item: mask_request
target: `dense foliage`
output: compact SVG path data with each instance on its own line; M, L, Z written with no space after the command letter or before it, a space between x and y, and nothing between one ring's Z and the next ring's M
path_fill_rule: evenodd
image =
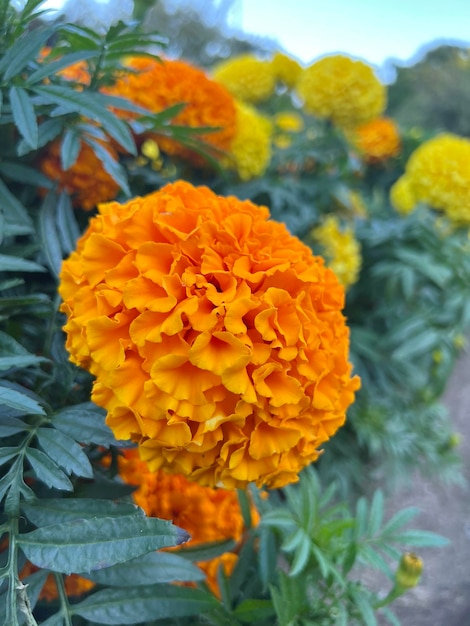
M6 625L82 626L95 624L376 625L379 615L398 625L389 603L418 583L423 563L410 549L445 545L446 539L408 526L418 510L406 509L384 518L384 482L417 468L443 478L458 479L456 437L440 399L464 343L469 324L468 168L462 167L458 186L451 175L427 178L416 162L430 153L436 170L442 159L461 163L469 142L453 136L440 152L437 128L420 135L384 116L387 91L366 64L334 55L323 92L314 85L325 64L304 67L278 50L259 59L244 52L205 72L187 60L167 61L163 36L141 28L141 21L113 23L103 34L74 22L44 20L40 0L28 0L21 9L10 0L0 0L0 503L0 622ZM359 96L338 98L345 85Z

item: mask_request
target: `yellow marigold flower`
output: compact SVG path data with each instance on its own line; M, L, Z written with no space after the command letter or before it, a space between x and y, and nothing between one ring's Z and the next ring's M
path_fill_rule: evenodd
M271 61L271 65L276 79L284 83L288 88L294 88L302 71L302 67L298 61L287 55L279 52L276 52Z
M230 159L240 178L245 181L255 177L262 176L271 161L271 145L272 127L269 121L252 107L238 101L237 106L237 121L236 132L230 148Z
M275 75L272 64L267 61L263 61L250 54L244 54L220 63L213 68L212 75L216 81L227 88L233 95L237 99L250 103L257 103L266 100L273 94L275 87Z
M406 215L413 211L416 204L416 199L413 192L413 188L407 176L402 176L393 184L390 190L390 200L393 207L402 215Z
M372 120L361 125L354 130L354 135L353 142L364 155L366 160L370 162L374 162L381 161L395 156L401 151L401 141L398 129L394 121L389 118L382 117Z
M274 134L273 143L280 148L285 148L290 146L292 142L292 134L301 132L304 128L304 121L301 115L293 111L282 111L273 116Z
M356 61L341 55L336 55L323 58L309 66L301 73L297 85L297 90L304 103L306 111L321 118L326 118L341 127L354 127L381 115L385 108L386 102L386 93L385 88L375 75L371 67L360 61Z
M301 132L304 128L304 122L302 116L295 112L291 111L284 111L276 114L273 119L276 128L282 131L287 132L296 133Z
M435 209L443 211L450 220L456 225L470 224L470 140L451 134L441 134L425 142L413 152L407 163L404 177L407 182L401 183L402 187L408 185L415 204L422 201ZM397 192L392 189L392 203L395 203Z
M341 228L337 218L331 215L326 217L320 225L313 229L311 234L315 241L319 243L324 254L327 264L335 273L342 284L347 289L358 280L362 260L360 245L356 239L352 228Z
M137 57L129 60L127 64L131 71L124 74L118 79L113 87L105 89L107 93L120 96L152 112L157 113L179 103L185 104L182 110L172 118L172 124L187 126L192 128L209 127L219 129L212 132L201 133L198 137L219 151L227 151L235 133L236 121L236 109L234 100L227 89L210 78L200 69L180 60L156 60L147 58ZM160 136L156 139L161 150L169 154L175 154L192 160L199 164L201 157L176 141L167 137ZM119 115L129 117L129 113L120 110Z
M187 545L166 549L170 551L184 551L185 547L189 548L208 543L230 539L239 542L242 538L245 528L238 498L237 491L200 486L181 475L172 475L163 471L151 472L147 464L139 458L138 450L127 450L119 460L119 473L125 482L139 487L132 494L135 503L143 509L148 516L169 520L189 533L191 538ZM216 579L217 570L222 563L227 574L231 572L237 560L236 553L229 552L208 561L199 562L198 566L207 574L207 581L212 590L217 593L218 586ZM255 526L259 520L259 514L253 505L251 511L252 522Z
M40 158L39 167L44 174L50 179L57 182L59 189L64 190L71 194L74 206L87 210L91 210L99 203L114 199L120 190L118 184L104 168L102 161L98 158L93 150L87 143L83 142L76 162L66 172L62 169L60 157L61 140L56 140L47 146ZM108 142L104 146L114 160L118 160L117 152Z
M161 468L208 486L242 487L251 481L276 487L295 481L300 470L318 457L318 448L344 423L346 411L360 383L348 362L349 331L342 313L345 292L332 271L281 224L269 220L268 209L231 197L219 197L207 188L180 181L147 196L121 204L115 202L102 205L62 268L60 290L68 320L65 327L71 360L96 375L92 400L107 409L107 422L119 440L132 438L140 444L140 453L153 472Z

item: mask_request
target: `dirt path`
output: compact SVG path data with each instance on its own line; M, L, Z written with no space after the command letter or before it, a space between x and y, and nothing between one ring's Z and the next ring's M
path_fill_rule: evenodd
M403 626L470 626L470 348L466 349L450 381L443 400L451 415L456 432L461 435L460 451L464 462L464 476L468 484L467 487L454 486L450 487L419 479L414 481L411 489L392 498L391 511L408 506L415 506L422 510L422 514L415 518L416 527L436 532L450 539L452 543L448 547L437 549L423 549L418 552L424 561L424 569L422 579L418 586L394 604L395 613L400 617Z

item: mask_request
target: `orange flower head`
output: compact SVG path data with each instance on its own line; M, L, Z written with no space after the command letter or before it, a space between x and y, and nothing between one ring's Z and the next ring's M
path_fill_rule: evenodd
M87 86L90 84L91 79L87 62L83 60L72 64L64 68L58 72L58 75L78 85ZM55 56L53 60L48 58L51 53L52 48L46 47L40 51L40 59L42 62L56 60Z
M208 543L230 539L239 542L242 538L245 528L238 498L237 491L200 486L181 475L172 475L160 470L151 473L147 464L139 458L138 451L134 449L124 451L124 456L119 458L119 474L125 482L138 487L132 496L136 504L142 508L148 516L169 520L189 533L191 538L188 544L166 549L170 551L184 551L185 547L189 548ZM237 558L236 553L228 552L220 556L197 564L207 573L209 586L215 591L217 590L216 573L221 563L227 574L232 570ZM258 524L259 515L254 505L251 509L252 524Z
M318 457L318 448L342 425L359 383L348 362L349 332L343 314L344 290L333 272L282 224L270 221L268 209L231 197L219 197L207 188L179 181L147 196L121 204L114 202L102 205L62 268L60 290L68 320L65 326L71 361L87 368L95 377L93 400L108 410L107 421L118 439L134 439L152 471L163 469L208 486L242 487L252 481L275 488L296 480L300 470Z
M93 150L87 143L83 142L76 162L66 172L62 169L60 160L61 140L56 140L50 144L42 154L39 166L42 172L50 179L57 182L59 189L64 190L71 194L74 206L87 210L91 210L99 203L114 199L119 191L119 185L104 168L102 161L98 158ZM103 146L117 162L117 153L111 145L107 143Z
M172 123L176 125L188 126L192 128L212 127L218 130L202 133L198 137L217 150L225 152L229 150L236 126L236 110L234 100L226 88L211 79L201 70L181 60L164 60L160 61L136 56L127 62L130 71L122 75L111 88L107 88L107 93L125 98L137 105L145 108L154 113L158 113L174 105L181 103L185 105L180 112L173 117ZM157 136L158 146L168 154L181 156L200 164L201 159L195 152L167 137ZM129 113L120 111L119 114L129 116Z
M401 145L401 141L398 129L394 121L389 118L377 118L356 128L354 132L354 142L357 147L364 155L366 160L370 162L375 162L382 161L395 156L400 153Z

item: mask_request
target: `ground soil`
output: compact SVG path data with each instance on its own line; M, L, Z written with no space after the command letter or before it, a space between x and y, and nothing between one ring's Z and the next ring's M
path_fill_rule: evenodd
M409 489L402 490L391 498L389 505L392 512L408 506L417 506L423 512L415 520L415 527L436 532L450 539L452 543L447 547L435 549L420 549L419 553L424 561L423 575L420 584L394 603L392 608L404 626L470 626L470 346L462 356L449 383L443 401L449 411L456 431L461 436L460 451L463 461L463 473L467 486L436 484L418 477L413 480ZM388 621L380 622L385 625Z

